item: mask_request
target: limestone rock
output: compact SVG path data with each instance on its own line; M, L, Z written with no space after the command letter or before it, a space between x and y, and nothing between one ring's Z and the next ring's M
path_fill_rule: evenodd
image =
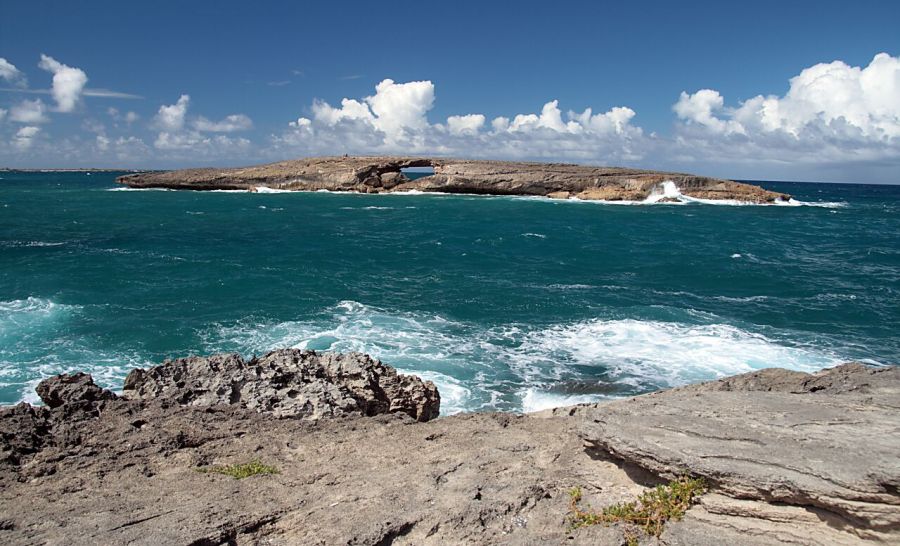
M706 199L724 199L755 203L770 203L790 199L789 195L769 191L754 185L687 174L612 167L600 167L552 163L517 162L411 157L344 157L308 158L242 168L220 169L210 168L133 174L119 177L116 182L132 187L202 190L224 189L228 190L266 187L275 189L311 191L321 190L372 193L415 190L427 192L541 196L556 198L574 197L590 200L629 200L640 201L661 190L664 182L673 182L684 196ZM411 180L401 170L411 167L432 167L435 174Z
M63 374L41 381L36 388L36 392L44 403L50 408L57 408L65 404L82 403L93 403L105 400L113 400L117 398L115 394L94 384L92 377L85 373L80 372L73 374Z
M872 368L858 364L848 364L812 375L782 370L766 370L710 383L690 386L582 409L581 435L600 449L661 476L670 478L686 473L707 478L716 491L733 498L800 506L821 512L857 534L897 533L900 523L900 367Z
M238 354L222 354L205 357L178 358L149 369L134 369L125 380L123 395L129 398L171 400L183 405L206 406L225 404L236 405L278 417L292 417L313 420L330 417L351 416L370 416L385 413L404 413L420 421L426 421L438 416L440 399L434 383L424 382L417 377L398 374L396 370L366 355L355 353L339 354L287 349L270 352L262 357L245 360Z

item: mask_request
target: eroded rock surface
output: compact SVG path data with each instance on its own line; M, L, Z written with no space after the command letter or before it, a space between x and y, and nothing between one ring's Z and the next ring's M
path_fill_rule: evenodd
M582 409L581 435L599 449L666 478L686 474L705 477L719 493L735 499L761 502L770 513L779 505L799 506L814 518L858 537L873 539L900 532L900 367L873 369L860 364L849 364L811 375L783 370L766 370L710 383L689 386ZM730 506L731 515L757 517L737 503ZM784 511L773 520L791 521L790 511Z
M224 404L236 405L278 417L292 417L314 420L331 417L350 416L372 416L377 414L402 412L422 422L438 417L440 402L439 393L433 383L423 381L415 376L397 374L396 370L364 354L356 353L336 354L292 349L271 352L259 358L244 360L239 354L223 354L206 357L178 358L149 369L135 369L126 377L123 393L124 397L160 400L172 400L184 405L205 406Z
M585 504L597 508L631 500L654 484L685 473L706 477L712 489L679 521L670 521L659 539L638 534L640 544L696 545L741 544L897 544L900 533L898 410L900 403L900 370L851 364L812 375L772 369L614 402L560 409L527 416L500 413L459 415L421 422L419 411L398 411L366 417L369 406L381 410L405 388L395 371L362 355L325 355L287 349L245 361L233 355L180 359L131 375L123 397L96 387L87 375L50 378L38 388L48 406L19 405L0 409L0 544L582 544L621 545L626 531L619 525L570 528L568 491L580 486ZM317 381L338 386L335 401L359 396L373 404L329 403L314 397L310 413L278 401L292 389L331 392ZM274 466L279 473L238 480L198 469L255 460Z
M756 203L770 203L790 199L789 195L768 191L753 185L687 174L612 167L595 167L582 165L403 157L325 157L300 159L250 167L223 169L212 168L133 174L120 177L117 182L131 187L206 190L218 189L255 191L259 188L314 191L320 190L377 193L415 190L427 192L541 196L556 198L575 198L589 200L640 201L658 193L662 202L663 182L673 182L683 195L699 199L728 200ZM400 171L409 167L432 167L435 174L411 180Z

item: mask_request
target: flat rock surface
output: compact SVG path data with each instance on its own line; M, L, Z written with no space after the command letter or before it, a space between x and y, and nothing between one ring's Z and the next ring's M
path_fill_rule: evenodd
M214 168L142 173L123 176L116 181L133 188L160 188L202 190L217 189L259 191L267 189L315 191L321 190L372 193L411 191L504 195L519 195L618 201L642 201L654 194L665 200L663 183L667 181L674 183L682 195L699 199L728 200L756 203L770 203L790 199L789 195L768 191L753 185L695 175L613 167L595 167L582 165L405 157L322 157L301 159L249 167L218 169ZM411 180L400 171L410 167L432 167L435 174Z
M900 531L900 367L874 369L858 364L850 364L810 375L782 370L767 370L710 383L695 385L582 409L581 435L596 447L666 478L688 473L706 478L715 490L732 498L803 507L832 526L870 537Z

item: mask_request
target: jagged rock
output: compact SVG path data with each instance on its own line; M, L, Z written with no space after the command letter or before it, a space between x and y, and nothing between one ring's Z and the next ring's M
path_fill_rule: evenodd
M418 377L398 374L396 370L366 355L357 353L336 354L294 349L272 351L261 357L245 361L239 354L229 354L174 359L149 369L135 369L126 377L123 392L127 398L168 399L184 405L203 406L231 404L280 417L293 417L313 420L329 417L361 415L370 416L385 413L404 413L421 422L438 417L440 401L439 394L433 383L421 381Z
M0 407L0 462L8 464L17 465L21 463L23 458L38 452L45 444L51 425L49 418L49 413L45 408L32 406L26 403L22 403L15 406L5 407Z
M860 536L896 533L900 525L900 367L871 368L858 364L849 364L811 375L781 370L766 370L719 381L675 389L582 409L581 435L597 447L663 477L673 477L686 473L707 478L717 491L734 498L795 505L826 514Z
M51 408L56 408L68 404L85 403L89 404L106 400L113 400L117 398L115 394L94 384L92 377L85 373L80 372L73 374L62 374L41 381L36 388L37 393L44 404Z
M465 160L440 158L392 157L325 157L300 159L250 167L223 169L210 168L133 174L119 177L116 182L141 189L156 187L194 190L271 188L275 189L312 191L321 190L372 193L415 190L426 192L543 196L555 198L575 198L589 200L643 200L662 189L663 182L672 181L683 194L690 197L719 200L725 199L756 203L770 203L790 199L789 195L769 191L754 185L687 174L612 167L595 167L570 164ZM400 171L409 167L432 167L435 174L411 180Z

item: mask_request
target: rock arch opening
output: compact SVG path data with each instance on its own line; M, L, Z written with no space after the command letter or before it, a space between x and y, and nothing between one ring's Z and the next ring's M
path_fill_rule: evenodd
M430 165L425 166L412 166L401 168L400 171L407 179L412 180L434 175L435 171L434 166Z

